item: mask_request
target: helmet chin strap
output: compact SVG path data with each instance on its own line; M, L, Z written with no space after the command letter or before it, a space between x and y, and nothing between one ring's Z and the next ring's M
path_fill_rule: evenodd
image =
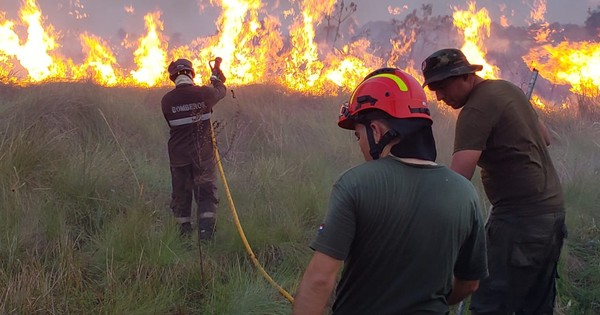
M364 124L366 128L367 135L367 139L369 144L369 148L370 148L369 152L373 160L377 160L380 156L381 153L386 146L395 138L399 136L399 135L395 130L391 129L386 132L380 140L379 143L375 143L374 134L373 136L373 131L370 125L370 121Z

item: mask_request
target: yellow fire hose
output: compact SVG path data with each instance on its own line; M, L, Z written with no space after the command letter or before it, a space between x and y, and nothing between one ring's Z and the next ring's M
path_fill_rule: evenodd
M281 295L287 299L290 303L294 303L294 299L289 293L273 280L271 276L267 273L256 257L246 237L238 217L237 213L226 178L217 146L214 130L211 123L211 135L213 147L215 153L215 157L228 200L236 228L247 252L254 265L258 269L261 274L272 286L278 290Z

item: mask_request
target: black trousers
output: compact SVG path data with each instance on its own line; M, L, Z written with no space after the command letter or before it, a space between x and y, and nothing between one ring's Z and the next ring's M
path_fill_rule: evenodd
M197 217L199 222L203 221L209 221L214 224L218 200L216 181L216 166L214 157L210 157L195 163L184 166L171 166L172 188L171 209L178 223L192 222L192 202L194 198L197 206Z
M557 266L566 232L564 211L559 212L539 215L521 216L504 214L500 215L491 215L486 225L489 277L482 281L479 288L472 296L470 308L473 314L497 314L538 315L545 314L552 315L555 301L556 290Z

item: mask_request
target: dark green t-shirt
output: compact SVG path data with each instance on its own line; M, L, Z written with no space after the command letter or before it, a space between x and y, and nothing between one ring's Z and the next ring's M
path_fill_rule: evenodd
M482 182L489 200L493 204L495 213L517 211L534 213L545 213L563 210L563 198L560 182L540 131L538 117L524 93L512 83L502 80L487 80L476 86L457 118L454 152L465 150L479 150L483 151L477 165L481 167Z
M335 314L416 314L420 312L443 314L449 310L445 298L451 291L453 273L457 278L474 281L487 275L484 232L478 196L472 184L463 177L443 166L427 166L406 164L393 157L387 157L360 165L343 173L334 185L330 199L328 213L317 237L310 247L338 260L344 260L344 266L333 308Z

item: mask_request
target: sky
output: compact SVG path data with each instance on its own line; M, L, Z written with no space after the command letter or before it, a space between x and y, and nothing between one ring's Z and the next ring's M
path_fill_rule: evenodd
M433 4L433 11L434 15L451 15L453 11L453 7L457 7L462 10L468 9L468 0L405 0L401 1L395 0L355 0L354 2L358 4L357 16L362 20L384 20L389 19L388 7L397 8L401 8L408 7L400 11L405 12L420 8L422 4L429 3ZM556 22L563 24L571 23L581 25L588 16L588 8L595 9L600 5L600 0L546 0L546 20L551 23ZM492 20L498 21L500 16L505 15L516 26L526 25L531 11L531 7L540 2L540 0L476 0L476 7L479 9L485 7L490 13Z
M144 15L160 9L165 28L164 33L168 35L179 33L184 41L213 34L217 31L215 21L222 11L218 6L212 5L210 0L78 0L38 0L43 15L47 17L47 22L63 33L79 33L87 31L108 40L116 40L122 33L139 34L144 32ZM600 5L600 0L477 0L476 5L478 10L484 7L488 10L493 21L498 21L501 15L506 16L513 26L527 25L532 6L544 1L547 5L546 22L570 23L582 25L588 16L588 9L597 9ZM360 25L375 20L402 19L406 13L420 8L422 4L432 3L434 15L451 15L454 7L464 10L468 10L468 0L354 0L358 7L355 15ZM285 0L263 0L265 10L274 15L278 15L284 26L290 23L290 18L286 19L280 14L286 9L303 1L297 0L293 3ZM18 20L18 12L23 0L0 0L0 19L3 11L6 19ZM392 15L389 10L396 8L400 15Z

